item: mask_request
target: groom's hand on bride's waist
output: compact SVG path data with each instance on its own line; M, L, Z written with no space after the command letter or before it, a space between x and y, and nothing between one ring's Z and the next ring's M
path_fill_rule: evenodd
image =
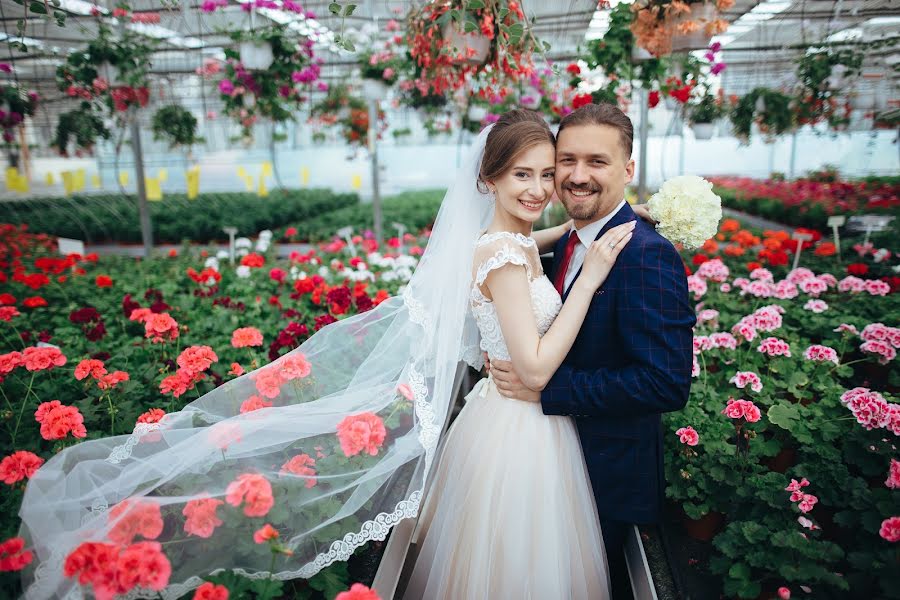
M514 370L511 362L496 359L489 362L488 366L490 373L499 392L505 397L530 402L540 402L541 394L539 390L533 390L526 387L522 382Z

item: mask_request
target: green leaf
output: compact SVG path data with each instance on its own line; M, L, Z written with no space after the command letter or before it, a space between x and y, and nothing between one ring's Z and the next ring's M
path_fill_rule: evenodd
M469 21L466 21L464 29L465 33L471 33L478 30L478 26L474 23Z
M342 41L342 47L351 52L355 51L355 47L349 39L345 38Z
M738 562L731 566L728 572L729 576L735 579L745 580L745 581L749 579L751 575L750 567L744 563Z
M520 23L515 23L509 27L509 44L516 44L520 41L522 36L524 33L524 26Z
M349 4L344 7L342 14L343 17L347 17L351 16L357 7L357 5L353 4Z
M771 407L767 412L767 416L770 422L782 428L790 431L795 423L799 418L798 411L795 405L777 404Z
M503 8L498 11L497 17L497 21L500 22L509 14L509 9L507 8Z
M472 10L481 9L485 6L483 0L469 0L466 4L466 8Z
M326 568L308 580L309 586L314 589L323 593L326 598L334 598L340 593L348 588L350 583L350 578L346 562L337 562Z
M337 16L340 16L341 10L341 6L337 2L333 2L329 4L328 9L331 13Z

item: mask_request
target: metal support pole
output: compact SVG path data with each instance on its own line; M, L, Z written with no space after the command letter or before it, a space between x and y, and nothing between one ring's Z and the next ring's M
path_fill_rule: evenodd
M640 115L641 119L640 124L640 139L639 172L638 199L639 204L645 202L647 198L647 180L648 162L647 158L648 150L648 115L649 111L648 100L648 90L640 89Z
M370 99L368 107L369 117L368 142L368 148L371 160L372 182L372 189L373 195L372 199L373 209L374 232L376 240L380 246L383 240L383 221L380 191L380 175L377 148L378 116L378 101Z
M789 179L793 180L795 176L796 151L797 143L797 131L795 130L792 135L791 148L790 162L789 173Z
M130 119L132 146L135 164L135 170L139 211L145 258L150 258L153 246L153 237L149 206L147 200L143 158L138 120L135 109L131 110Z

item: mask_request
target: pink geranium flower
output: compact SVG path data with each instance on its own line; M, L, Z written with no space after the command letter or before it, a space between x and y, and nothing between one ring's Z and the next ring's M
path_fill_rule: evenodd
M681 442L689 446L696 446L699 442L699 435L693 427L689 426L687 427L683 427L674 432L678 435Z
M245 327L234 330L231 342L232 346L236 348L261 346L263 343L263 337L261 332L259 329L252 327Z
M759 377L756 373L748 371L738 371L728 382L735 384L737 388L742 389L749 387L753 391L758 393L762 390L763 385Z
M211 498L205 495L202 495L186 503L182 513L186 518L183 528L186 534L203 538L207 538L211 537L216 527L222 525L223 521L216 516L217 507L225 503L221 500Z
M244 503L244 515L251 517L261 517L266 515L274 504L274 499L271 485L265 477L258 474L246 473L240 475L232 482L228 486L226 490L226 503L236 507Z
M349 457L364 452L373 456L377 454L386 437L386 430L382 419L373 413L368 412L346 417L337 425L337 434L343 453Z
M895 542L900 541L900 516L893 516L886 519L882 522L879 532L879 535L888 542Z

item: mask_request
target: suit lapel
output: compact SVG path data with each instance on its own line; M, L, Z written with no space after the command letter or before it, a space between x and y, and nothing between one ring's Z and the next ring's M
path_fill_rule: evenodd
M607 231L611 228L624 223L635 219L635 213L627 202L604 226L600 231L595 238L595 241L601 237ZM571 286L564 289L563 300L564 302L567 297ZM572 281L573 283L581 273L581 266ZM554 264L556 269L559 265L558 262Z

